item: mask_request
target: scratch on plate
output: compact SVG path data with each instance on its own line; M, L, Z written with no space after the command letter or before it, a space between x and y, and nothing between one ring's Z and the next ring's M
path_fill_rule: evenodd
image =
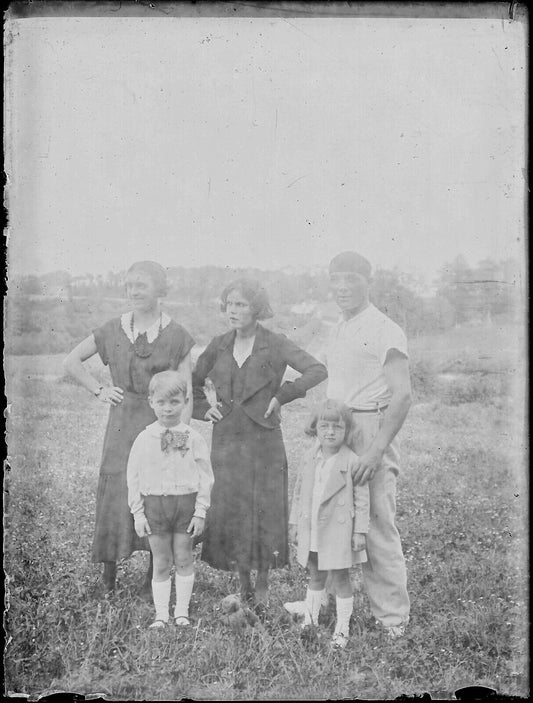
M495 47L491 47L491 49L495 56L497 60L497 62L501 71L503 72L503 68L500 61L498 56L494 48Z
M300 177L299 177L290 183L287 187L288 188L289 188L297 182L302 179L308 176L310 174L305 174Z

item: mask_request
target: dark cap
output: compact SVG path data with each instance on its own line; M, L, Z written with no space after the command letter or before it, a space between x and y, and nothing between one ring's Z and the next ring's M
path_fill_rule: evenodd
M329 273L357 273L362 275L369 280L371 276L371 265L367 259L355 252L351 251L347 251L335 256L331 261L329 265Z

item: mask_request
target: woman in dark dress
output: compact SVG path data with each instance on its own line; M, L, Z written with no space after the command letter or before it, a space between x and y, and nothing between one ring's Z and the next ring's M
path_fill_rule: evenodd
M212 451L211 455L215 479L201 558L215 568L238 571L242 598L253 599L250 571L256 569L255 598L257 603L266 604L268 587L268 572L271 567L280 567L288 564L288 519L287 462L280 424L280 409L282 405L305 395L307 390L324 380L328 374L324 366L281 334L275 334L257 322L273 316L266 293L256 280L239 279L228 286L222 293L222 309L226 314L230 329L228 333L213 339L199 358L193 376L194 418L213 422ZM294 382L282 382L287 365L302 374ZM213 384L217 399L208 401L204 390L206 379Z
M106 592L115 587L116 561L128 557L134 550L149 549L147 538L137 538L127 500L126 470L129 453L134 440L143 429L156 419L147 399L148 384L155 373L169 369L177 369L191 379L190 351L195 342L187 331L160 309L160 298L165 295L167 287L165 269L155 262L144 261L133 264L127 273L126 288L133 310L102 325L73 349L64 361L64 368L100 401L110 405L109 417L105 436L96 501L96 521L92 552L93 562L104 562L103 577ZM112 386L101 386L82 363L97 353L105 365L109 365L112 381ZM150 588L151 565L145 581ZM188 422L192 409L188 407L184 421Z

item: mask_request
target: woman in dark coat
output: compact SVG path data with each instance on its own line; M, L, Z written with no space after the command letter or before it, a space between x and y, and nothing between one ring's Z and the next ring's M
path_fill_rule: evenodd
M193 376L194 418L213 422L212 452L211 456L215 478L201 558L215 568L238 571L242 598L253 599L250 571L256 569L255 598L258 603L267 603L268 569L288 564L288 520L287 461L280 425L280 406L305 396L306 391L326 379L326 367L283 335L273 333L259 324L258 320L273 317L265 290L254 280L240 279L227 286L220 299L230 327L230 332L213 339L199 358ZM288 365L302 375L294 381L281 382ZM214 386L217 398L207 401L205 390L206 380Z
M190 351L195 342L186 330L160 309L160 298L166 294L166 273L162 266L152 261L142 261L131 265L126 278L126 289L133 310L104 324L76 346L65 359L64 368L100 401L111 406L104 442L96 502L96 521L92 552L93 562L103 562L103 578L106 591L114 590L117 561L127 557L135 550L149 549L147 539L137 537L128 504L126 474L128 456L134 440L141 431L155 420L154 412L148 403L148 386L153 374L170 369L178 369L190 379L191 373ZM101 386L82 363L97 353L110 370L113 385ZM150 589L151 567L144 583ZM185 422L190 418L190 407Z

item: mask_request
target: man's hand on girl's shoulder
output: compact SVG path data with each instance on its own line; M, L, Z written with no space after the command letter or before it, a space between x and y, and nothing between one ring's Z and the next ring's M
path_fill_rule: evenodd
M359 464L353 476L353 482L357 485L361 485L371 480L380 466L382 461L384 452L379 449L371 448L359 457Z

